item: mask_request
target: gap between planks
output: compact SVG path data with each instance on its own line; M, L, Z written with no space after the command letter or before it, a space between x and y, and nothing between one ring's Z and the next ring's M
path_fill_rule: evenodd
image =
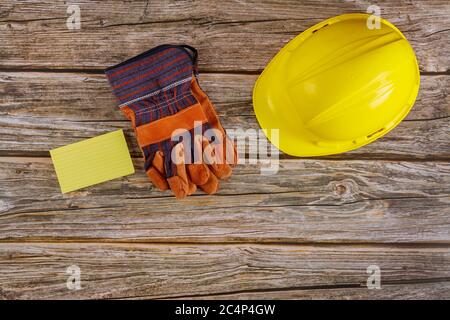
M276 242L270 241L266 242L254 241L229 241L225 242L215 241L204 242L186 241L175 242L153 241L140 241L101 239L77 239L71 240L63 239L55 241L41 240L35 238L30 240L26 239L22 241L15 240L1 239L0 244L24 245L24 246L36 244L40 245L63 246L72 246L79 245L96 247L103 246L118 248L130 248L130 246L137 248L156 247L189 247L193 246L200 247L216 246L225 247L234 247L247 246L255 248L284 247L305 247L321 249L335 249L346 248L371 250L378 251L381 249L420 249L432 251L435 249L450 249L450 242L441 242L437 243L425 242L417 242L413 243L403 242L380 243L362 242Z
M0 73L53 73L59 74L94 75L104 75L104 69L100 69L64 68L33 68L27 67L21 68L16 66L12 67L6 67L4 66L0 68ZM227 70L205 69L200 68L199 71L200 74L213 74L218 75L222 74L231 75L241 76L248 75L260 75L264 69L259 69L254 71L248 70ZM450 69L445 71L420 71L420 76L435 76L450 75Z
M284 154L280 154L279 160L283 160L316 161L328 161L345 162L367 160L371 160L383 162L400 162L423 163L427 162L434 163L449 163L450 158L445 156L437 156L418 158L413 158L394 156L390 157L390 156L381 155L366 153L368 154L353 154L349 153L348 155L322 156L320 158L308 157L300 158ZM11 158L33 160L46 160L51 158L49 151L20 151L0 150L0 158ZM131 159L140 161L143 156L131 155Z

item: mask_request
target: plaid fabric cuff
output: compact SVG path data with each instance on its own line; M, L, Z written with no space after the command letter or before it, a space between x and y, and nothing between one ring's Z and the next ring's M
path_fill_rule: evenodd
M190 82L195 71L196 50L192 54L186 50L186 46L164 45L152 49L137 56L112 67L108 68L105 72L114 94L117 98L120 107L154 96L187 82Z

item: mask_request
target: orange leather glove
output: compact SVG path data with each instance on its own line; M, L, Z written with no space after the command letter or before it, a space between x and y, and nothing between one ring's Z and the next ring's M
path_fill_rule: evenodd
M184 46L163 45L155 48L106 70L106 74L121 109L130 120L135 131L137 140L143 154L147 174L155 186L163 190L170 188L177 198L182 198L194 192L198 184L205 192L212 193L217 190L217 179L210 169L215 167L215 162L210 165L203 163L203 154L198 154L201 149L200 144L206 148L210 147L209 143L201 137L196 137L194 133L199 126L202 133L206 130L211 128L205 110L193 94L191 88L194 77L195 59L189 51L190 47ZM173 141L172 136L176 129L182 129L189 132L192 139L190 144ZM185 159L197 159L201 159L200 163L188 163ZM218 152L210 152L209 156L217 160ZM212 146L211 150L221 149ZM184 146L189 145L189 150Z
M200 87L197 77L194 81L191 82L191 89L193 94L200 103L205 114L210 127L219 131L221 134L216 136L221 139L217 145L208 143L210 142L203 140L204 144L205 154L213 153L210 155L214 159L210 165L210 168L215 175L220 179L226 179L230 177L232 173L232 168L237 164L238 158L238 154L234 144L227 135L225 130L221 124L219 118L213 105L209 98Z
M198 82L197 59L198 55L197 50L189 46L182 46L190 52L192 58L195 76L191 81L191 90L193 95L201 105L207 119L209 128L217 130L215 139L218 139L217 143L211 143L208 139L204 137L201 142L197 141L193 141L197 146L197 151L199 148L199 143L201 143L203 150L203 160L208 166L210 174L201 174L197 172L209 172L200 166L203 165L188 165L189 174L193 182L201 189L208 194L212 194L217 192L219 184L218 179L225 180L231 176L233 167L238 163L238 154L234 144L228 136L220 121L216 111L210 99L201 88ZM155 165L155 167L161 168L161 166ZM202 157L200 154L196 157Z

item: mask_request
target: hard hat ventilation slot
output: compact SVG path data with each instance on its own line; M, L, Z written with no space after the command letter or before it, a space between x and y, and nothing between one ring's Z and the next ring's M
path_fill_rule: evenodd
M367 136L368 140L369 139L376 134L380 133L380 132L384 131L384 128L382 128L368 135Z
M315 33L320 30L328 26L330 24L326 24L324 25L319 28L312 31L312 33Z

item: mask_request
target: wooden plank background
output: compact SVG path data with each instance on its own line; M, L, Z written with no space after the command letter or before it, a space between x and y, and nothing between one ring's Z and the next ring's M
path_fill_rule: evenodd
M226 128L258 129L252 106L251 95L254 82L266 64L281 47L299 33L323 19L348 12L365 12L371 3L364 1L218 1L214 0L194 1L79 1L82 22L80 30L67 30L66 1L24 1L2 0L0 9L0 298L10 299L55 298L209 298L262 299L361 298L384 299L393 298L450 299L450 156L449 131L450 97L450 3L446 1L378 1L382 16L396 24L409 40L417 55L421 72L421 88L417 102L409 115L398 127L376 142L354 151L324 158L297 159L281 154L279 173L269 176L260 175L260 166L244 164L237 167L231 179L223 183L217 196L205 196L199 192L181 202L153 188L142 171L143 164L128 123L118 111L102 69L162 43L187 43L199 48L201 83L213 101ZM124 128L137 171L134 175L61 196L47 150L117 129ZM82 269L82 290L73 291L66 289L66 268L74 263ZM382 290L368 290L366 267L373 264L381 266Z

